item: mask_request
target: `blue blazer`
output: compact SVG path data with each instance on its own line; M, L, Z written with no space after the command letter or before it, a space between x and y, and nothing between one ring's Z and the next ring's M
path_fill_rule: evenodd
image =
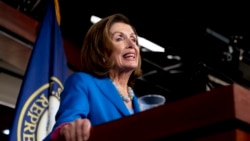
M75 72L68 78L65 84L65 88L61 94L61 99L60 106L56 115L56 121L54 129L61 124L66 122L70 122L80 118L87 118L91 121L91 125L93 126L119 119L127 116L131 115L128 109L124 103L117 90L112 82L109 77L99 78L83 72ZM132 101L134 113L140 112L138 101L136 95Z

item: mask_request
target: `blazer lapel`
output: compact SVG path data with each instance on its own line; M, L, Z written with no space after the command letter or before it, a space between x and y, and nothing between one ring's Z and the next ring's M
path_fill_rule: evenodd
M105 97L114 104L114 105L120 112L123 116L127 116L130 115L130 114L127 108L123 102L121 102L121 97L120 97L118 92L117 90L110 79L107 77L103 78L99 78L97 82L96 80L95 83L96 83L98 88L100 88L100 90Z
M140 107L139 106L138 99L135 95L132 102L133 102L134 113L136 113L140 112Z

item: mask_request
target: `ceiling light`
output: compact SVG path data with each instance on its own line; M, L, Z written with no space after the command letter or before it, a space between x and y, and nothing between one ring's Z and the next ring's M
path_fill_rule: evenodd
M181 60L181 57L177 55L167 55L167 59L171 60L175 59L176 60Z
M9 129L5 129L1 132L5 135L9 135L10 131Z
M102 19L96 16L92 15L90 19L90 21L94 24L101 20Z

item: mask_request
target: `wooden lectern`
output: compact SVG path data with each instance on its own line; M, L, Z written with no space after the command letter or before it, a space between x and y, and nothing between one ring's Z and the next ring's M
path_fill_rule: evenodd
M173 102L167 103L164 105L127 117L93 127L91 133L90 141L97 141L101 140L108 141L171 141L250 141L250 91L237 84L232 84L232 85L220 87L208 92L206 92L183 99Z

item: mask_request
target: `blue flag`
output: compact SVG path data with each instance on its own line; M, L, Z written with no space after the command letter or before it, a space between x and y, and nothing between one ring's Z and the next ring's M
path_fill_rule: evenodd
M51 0L48 5L45 15L40 27L32 52L25 74L21 87L17 101L15 110L15 114L10 132L10 141L41 141L51 130L55 122L54 119L56 113L59 107L60 101L60 94L64 87L63 85L68 76L69 73L67 65L66 57L64 52L63 43L61 32L56 17L55 9L53 1Z

